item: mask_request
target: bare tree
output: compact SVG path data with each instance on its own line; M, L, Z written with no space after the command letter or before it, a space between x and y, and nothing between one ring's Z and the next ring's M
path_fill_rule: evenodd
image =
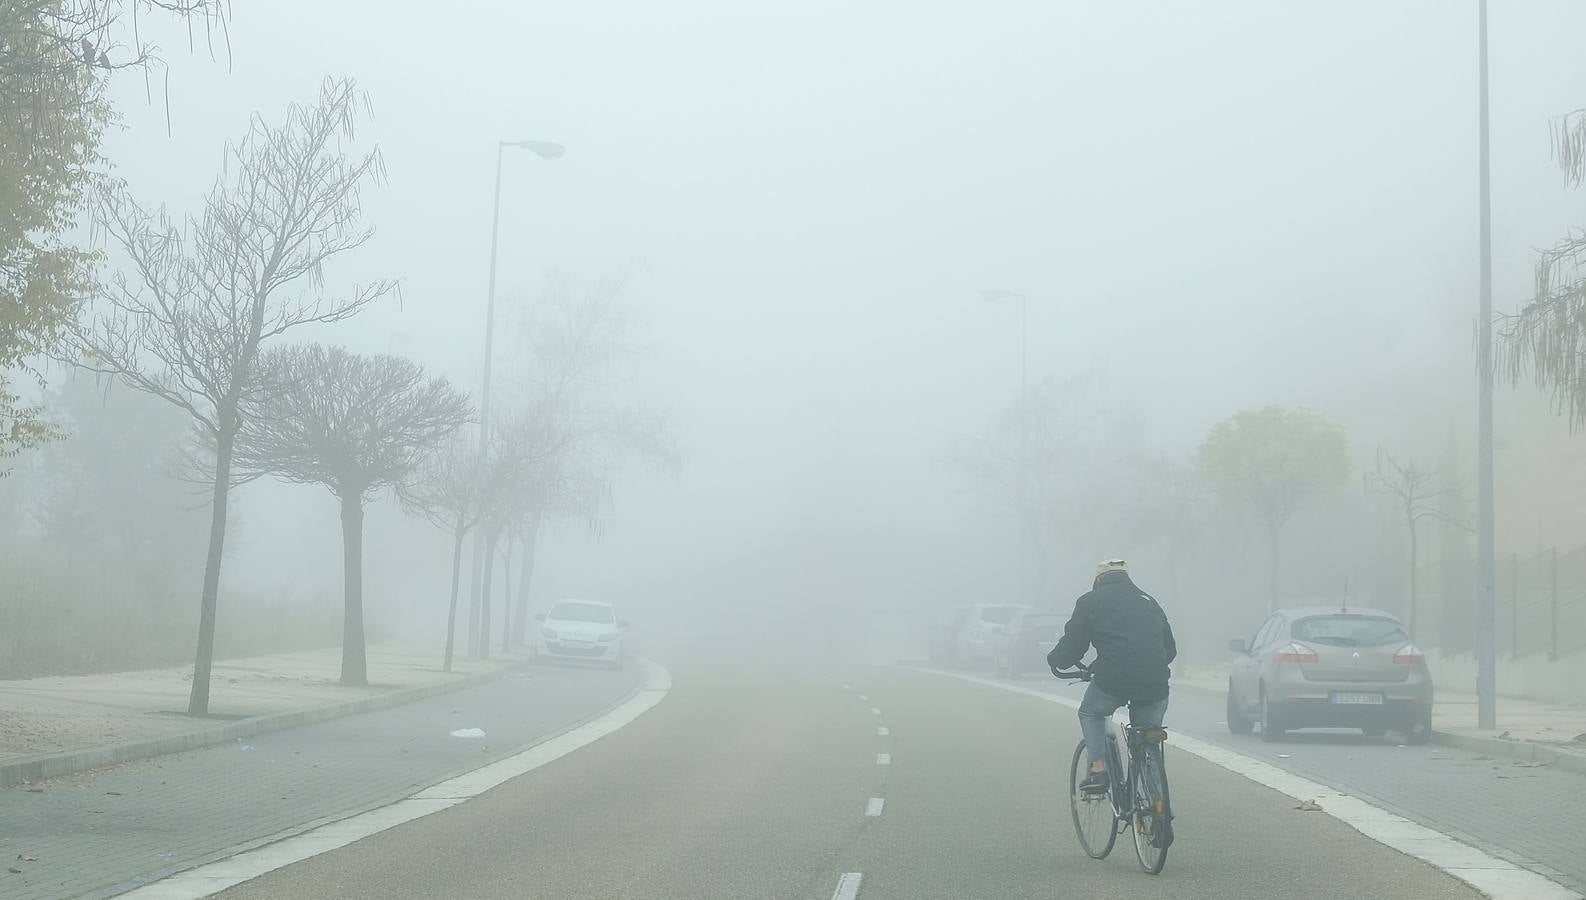
M365 184L383 177L379 151L350 159L343 150L368 104L350 79L326 79L314 105L292 105L278 127L256 116L248 135L227 150L227 174L208 194L201 214L178 225L138 204L124 189L105 189L98 209L101 225L129 267L103 288L99 312L76 328L73 342L80 366L115 376L188 412L214 450L212 516L189 714L207 714L217 600L233 454L244 403L256 393L255 364L264 344L299 326L336 322L350 317L394 288L393 281L380 280L336 296L322 296L325 264L363 245L373 233L361 223L360 193Z
M499 495L498 479L505 474L503 468L494 464L496 454L480 454L476 435L457 433L429 456L412 479L397 488L404 507L411 513L423 516L436 526L445 530L453 537L453 564L443 668L447 673L453 669L457 613L463 546L466 537L488 512L487 499Z
M1133 504L1131 530L1165 545L1170 597L1179 597L1179 564L1184 552L1202 538L1207 526L1209 500L1207 486L1194 465L1160 454L1159 456L1135 458L1133 467L1137 474L1137 494Z
M337 347L310 344L268 349L260 355L256 368L259 398L248 405L236 443L236 469L244 476L268 475L292 482L325 486L340 502L344 558L344 604L341 682L352 686L368 683L362 591L363 508L370 499L408 479L432 450L474 416L469 401L443 378L428 377L419 363L392 355L362 356Z
M948 447L943 461L973 489L1013 515L1037 546L1053 546L1060 532L1076 527L1074 511L1082 506L1075 497L1084 491L1092 439L1104 417L1099 380L1093 372L1059 377L1047 376L1032 382L1005 404L979 434L960 438ZM1045 594L1055 568L1050 554L1037 553L1030 547L1020 549L1021 562L1017 589L1028 603Z
M1505 371L1512 382L1517 384L1529 373L1540 387L1551 392L1558 409L1568 416L1573 427L1586 423L1586 273L1581 266L1586 259L1586 230L1572 229L1547 249L1542 250L1536 263L1533 297L1519 313L1500 317L1493 365ZM1573 111L1552 123L1553 154L1568 188L1579 188L1586 179L1586 109Z
M1269 572L1268 613L1275 609L1281 594L1281 540L1283 529L1300 508L1325 491L1344 482L1350 468L1347 443L1340 427L1308 410L1267 407L1259 410L1243 411L1213 427L1198 452L1198 461L1210 485L1223 497L1254 512L1266 527L1269 544Z
M1392 498L1408 529L1409 541L1409 569L1408 628L1412 637L1416 636L1418 595L1419 526L1422 521L1429 519L1457 524L1446 513L1447 501L1457 497L1458 491L1447 483L1436 467L1427 466L1413 459L1401 462L1379 448L1374 469L1363 476L1366 490Z

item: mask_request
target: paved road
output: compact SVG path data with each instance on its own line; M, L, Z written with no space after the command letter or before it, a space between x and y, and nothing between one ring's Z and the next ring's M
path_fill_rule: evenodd
M468 802L232 888L225 898L778 898L832 898L842 872L862 873L861 900L1126 896L1169 891L1176 898L1358 897L1472 898L1477 893L1437 870L1370 841L1331 817L1295 811L1289 799L1183 753L1173 759L1173 781L1179 838L1162 881L1142 874L1125 845L1104 863L1084 858L1072 837L1060 773L1078 736L1070 711L1029 697L913 670L697 660L672 664L674 687L666 701L618 732Z
M1355 731L1330 730L1293 732L1282 743L1264 743L1258 735L1234 736L1227 731L1224 693L1180 688L1171 696L1170 727L1250 756L1345 792L1544 875L1577 891L1586 894L1586 854L1582 853L1581 836L1586 834L1586 775L1438 746L1404 747L1395 735L1373 739ZM1020 684L1080 697L1081 689L1032 678Z
M486 684L407 705L257 737L247 742L138 761L119 767L55 779L41 785L0 789L0 861L22 873L0 872L0 898L20 900L107 896L159 877L304 828L317 821L388 803L417 789L474 768L604 710L633 691L640 673L537 667ZM487 737L476 740L452 738L450 730L480 727Z

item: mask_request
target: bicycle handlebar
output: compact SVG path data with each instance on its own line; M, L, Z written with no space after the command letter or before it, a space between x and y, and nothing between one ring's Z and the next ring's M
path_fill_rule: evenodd
M1055 667L1051 668L1052 674L1057 678L1061 680L1090 682L1093 674L1090 669L1082 664L1076 664L1073 670L1062 670Z

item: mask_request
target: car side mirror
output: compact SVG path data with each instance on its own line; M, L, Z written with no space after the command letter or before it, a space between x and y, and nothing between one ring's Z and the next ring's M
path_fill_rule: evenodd
M629 628L629 623L626 619L618 621L618 628Z
M1233 639L1228 645L1228 649L1234 653L1243 654L1248 654L1249 650L1244 639Z
M534 616L535 621L544 622L547 616L543 613L536 613Z

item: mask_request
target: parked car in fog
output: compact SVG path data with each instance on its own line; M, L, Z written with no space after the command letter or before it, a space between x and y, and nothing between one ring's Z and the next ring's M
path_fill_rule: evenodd
M604 663L608 668L621 669L627 654L623 632L629 623L618 618L611 604L597 601L567 599L554 603L546 614L535 615L539 625L535 648L537 656L544 658L581 660Z
M991 667L996 648L1006 631L1007 626L1014 616L1026 607L1009 604L974 604L969 611L956 635L954 657L958 665L974 668Z
M956 655L957 637L964 625L973 607L966 604L952 607L941 614L932 625L929 638L928 659L930 665L948 667L958 665Z
M1016 678L1030 672L1047 672L1046 654L1054 647L1061 636L1067 621L1067 614L1029 609L1020 609L1013 615L997 638L992 658L994 670L998 676Z
M1367 735L1380 735L1391 729L1404 732L1409 743L1422 744L1430 739L1433 685L1424 654L1412 643L1401 622L1389 613L1366 609L1313 607L1277 611L1260 626L1250 640L1232 640L1229 648L1237 654L1229 679L1227 699L1227 725L1234 734L1249 734L1259 723L1264 740L1276 741L1292 730L1316 727L1361 728Z

